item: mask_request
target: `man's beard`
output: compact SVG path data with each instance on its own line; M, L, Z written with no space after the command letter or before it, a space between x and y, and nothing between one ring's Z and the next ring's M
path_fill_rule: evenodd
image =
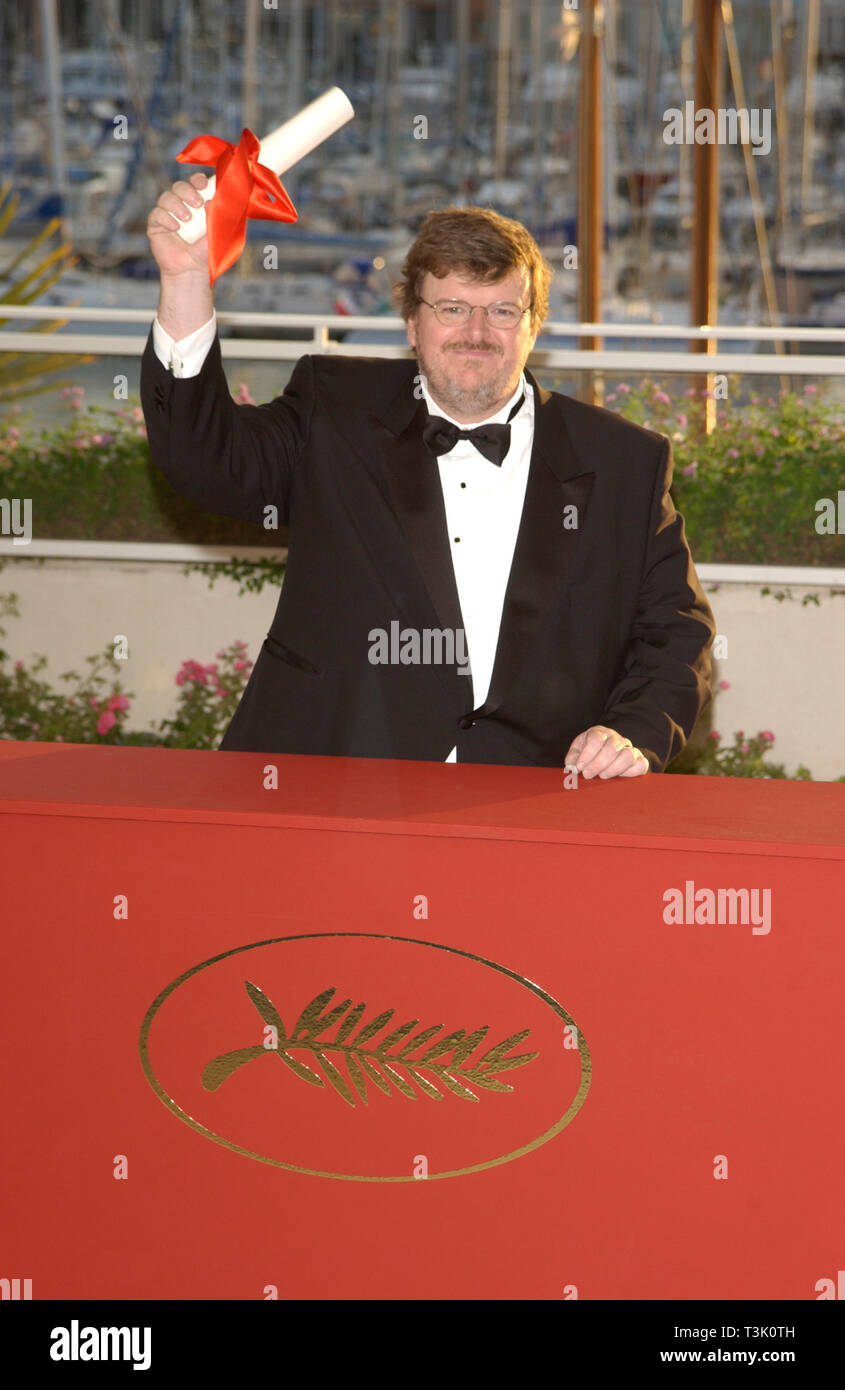
M434 365L424 359L417 345L416 353L418 362L427 387L438 404L453 414L478 419L505 399L516 389L518 374L515 370L512 389L508 390L509 382L501 372L469 388L460 387L448 373L445 365ZM445 353L477 349L478 344L468 344L444 349ZM498 356L498 349L488 346L485 351Z

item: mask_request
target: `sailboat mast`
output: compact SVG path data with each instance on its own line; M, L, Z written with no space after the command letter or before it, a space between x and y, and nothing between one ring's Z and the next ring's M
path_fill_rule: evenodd
M808 0L805 35L804 109L801 174L801 195L800 199L802 228L806 226L809 211L810 193L812 182L813 150L815 119L815 79L819 37L820 7L819 0Z
M602 227L602 72L603 0L585 0L580 45L578 147L578 317L581 322L597 322L600 318ZM583 374L580 398L590 403L597 403L601 397L600 383L591 368ZM586 350L598 350L601 340L591 335L579 338L579 347Z
M544 221L545 203L543 192L543 120L545 105L545 90L543 67L543 5L536 1L530 7L530 43L532 80L530 86L533 93L532 112L532 174L534 218L538 226Z
M777 245L782 265L785 251L793 251L793 233L790 211L791 168L789 118L786 93L786 61L784 49L784 0L770 0L773 53L773 75L777 145L777 188L778 192ZM785 270L785 288L786 310L790 316L796 314L798 307L795 277L790 268ZM793 351L800 352L801 343L794 343Z
M468 52L470 28L469 0L457 0L456 13L456 111L454 139L454 159L456 174L456 184L460 196L459 201L463 202L466 191L466 155L464 143L464 134L467 129L468 93Z
M71 235L67 197L67 183L64 144L62 104L62 92L56 0L41 0L41 18L43 51L49 115L50 155L54 191L59 199L62 240L69 240Z
M690 301L691 323L696 326L714 324L717 314L719 206L719 147L717 142L711 141L693 146L693 214ZM695 0L695 110L718 110L721 105L721 0ZM715 428L716 420L712 375L707 375L704 408L704 429L708 434ZM693 352L714 353L714 339L693 339L690 345ZM697 378L694 383L699 389L701 379Z
M512 18L513 0L499 0L498 15L496 97L495 150L495 177L497 184L504 180L507 164L507 132L509 113L509 92Z

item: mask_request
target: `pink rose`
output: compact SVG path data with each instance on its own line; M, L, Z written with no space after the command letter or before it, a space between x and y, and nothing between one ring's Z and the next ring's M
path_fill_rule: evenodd
M103 735L107 734L108 732L116 722L116 715L110 710L105 710L101 715L97 723L96 729L98 734Z

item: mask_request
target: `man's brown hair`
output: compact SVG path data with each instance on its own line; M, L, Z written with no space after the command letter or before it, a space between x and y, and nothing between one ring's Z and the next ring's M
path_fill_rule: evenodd
M399 310L405 321L415 314L423 280L427 272L441 278L453 272L486 284L493 283L513 272L524 268L528 271L533 328L539 328L548 313L549 286L553 272L534 239L521 223L501 215L489 208L471 206L463 208L452 207L428 213L402 267L401 277L393 292Z

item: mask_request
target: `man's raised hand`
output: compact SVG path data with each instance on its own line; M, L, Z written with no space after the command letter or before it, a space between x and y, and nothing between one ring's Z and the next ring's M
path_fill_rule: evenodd
M208 239L204 234L195 244L189 244L178 235L178 227L188 219L191 208L201 205L203 201L197 190L204 188L208 181L205 174L196 172L186 181L177 181L160 196L147 221L147 233L151 249L160 271L161 285L157 315L160 325L176 341L188 336L211 319L214 308L213 295L209 280Z
M208 181L205 174L197 172L191 175L189 181L176 181L171 188L163 192L148 217L146 230L152 252L163 276L203 273L208 278L208 240L206 234L192 245L178 236L178 227L189 219L192 208L202 205L203 201L197 190L205 187Z

